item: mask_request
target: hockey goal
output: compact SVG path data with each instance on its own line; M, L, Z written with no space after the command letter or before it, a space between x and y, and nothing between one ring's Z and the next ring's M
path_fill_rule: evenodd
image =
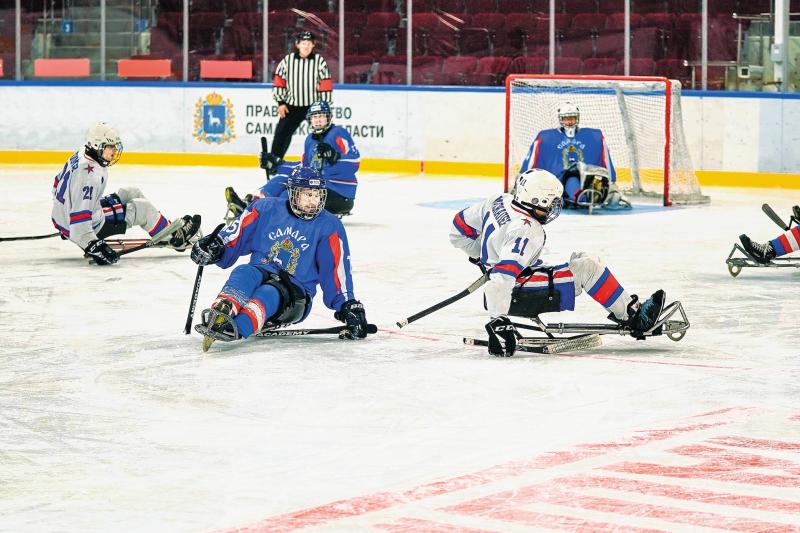
M656 77L574 76L562 75L520 75L509 75L506 80L506 124L505 191L511 188L523 160L537 133L542 130L559 127L557 109L564 101L576 104L580 111L580 126L601 129L608 144L620 189L631 195L663 198L663 205L675 203L707 203L709 198L703 195L693 168L684 135L680 99L681 87L679 81Z

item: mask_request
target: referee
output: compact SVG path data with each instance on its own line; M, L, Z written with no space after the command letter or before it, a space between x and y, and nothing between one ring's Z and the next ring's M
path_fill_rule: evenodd
M330 71L324 58L313 51L315 43L313 34L309 31L302 31L296 35L295 44L297 51L287 55L281 60L276 69L273 84L273 96L278 104L278 113L280 117L275 130L270 153L260 152L260 166L269 172L275 169L288 149L293 135L299 126L306 118L307 110L312 103L319 100L331 103L333 86Z

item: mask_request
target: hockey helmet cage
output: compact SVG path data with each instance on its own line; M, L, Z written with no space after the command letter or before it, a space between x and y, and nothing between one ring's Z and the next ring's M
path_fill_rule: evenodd
M559 180L551 173L542 169L531 169L519 175L516 182L516 187L512 204L527 212L542 224L546 224L552 221L560 214L562 202L563 186Z
M112 165L120 159L123 150L123 146L120 138L116 130L106 123L100 122L89 128L86 135L86 153L103 167ZM106 160L102 157L104 149L108 146L113 146L117 149L111 162Z
M326 183L320 172L312 167L299 166L290 175L287 182L289 197L289 204L292 211L297 217L306 220L312 220L321 213L324 208L327 197ZM306 197L302 196L309 191L318 191L318 200L316 205L309 205Z
M309 131L315 135L319 135L327 131L332 124L332 111L328 102L321 100L312 103L309 107L306 116L308 123ZM318 128L314 128L312 124L312 116L320 114L325 115L327 119L324 127Z
M579 125L580 117L580 113L579 108L575 104L568 102L563 102L558 108L557 112L560 126L566 135L570 138L574 137ZM563 123L565 118L574 118L575 120L574 124L570 125L566 125Z

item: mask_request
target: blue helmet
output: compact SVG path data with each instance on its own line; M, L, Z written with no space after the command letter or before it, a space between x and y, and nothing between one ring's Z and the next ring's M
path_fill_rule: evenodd
M306 220L311 220L318 216L324 208L327 195L326 183L319 171L311 167L298 166L290 175L287 182L290 208L297 217Z
M331 127L332 113L330 106L327 101L316 101L310 105L306 116L309 126L309 130L313 134L321 134ZM321 114L327 116L326 124L320 128L315 128L312 124L312 116Z

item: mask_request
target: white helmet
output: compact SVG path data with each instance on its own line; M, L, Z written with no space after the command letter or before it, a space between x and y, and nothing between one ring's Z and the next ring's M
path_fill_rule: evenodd
M558 108L557 112L560 125L567 137L571 138L574 137L578 127L580 116L579 108L576 105L569 102L563 102ZM565 126L563 120L569 117L575 118L575 125Z
M116 130L106 123L101 122L89 128L86 135L86 153L102 166L108 166L112 165L118 161L121 155L123 147L119 136ZM102 157L103 151L106 146L114 146L117 150L112 161L107 161Z
M556 176L544 169L531 169L519 175L516 182L516 188L512 203L528 212L543 225L553 220L560 214L562 202L563 186Z

